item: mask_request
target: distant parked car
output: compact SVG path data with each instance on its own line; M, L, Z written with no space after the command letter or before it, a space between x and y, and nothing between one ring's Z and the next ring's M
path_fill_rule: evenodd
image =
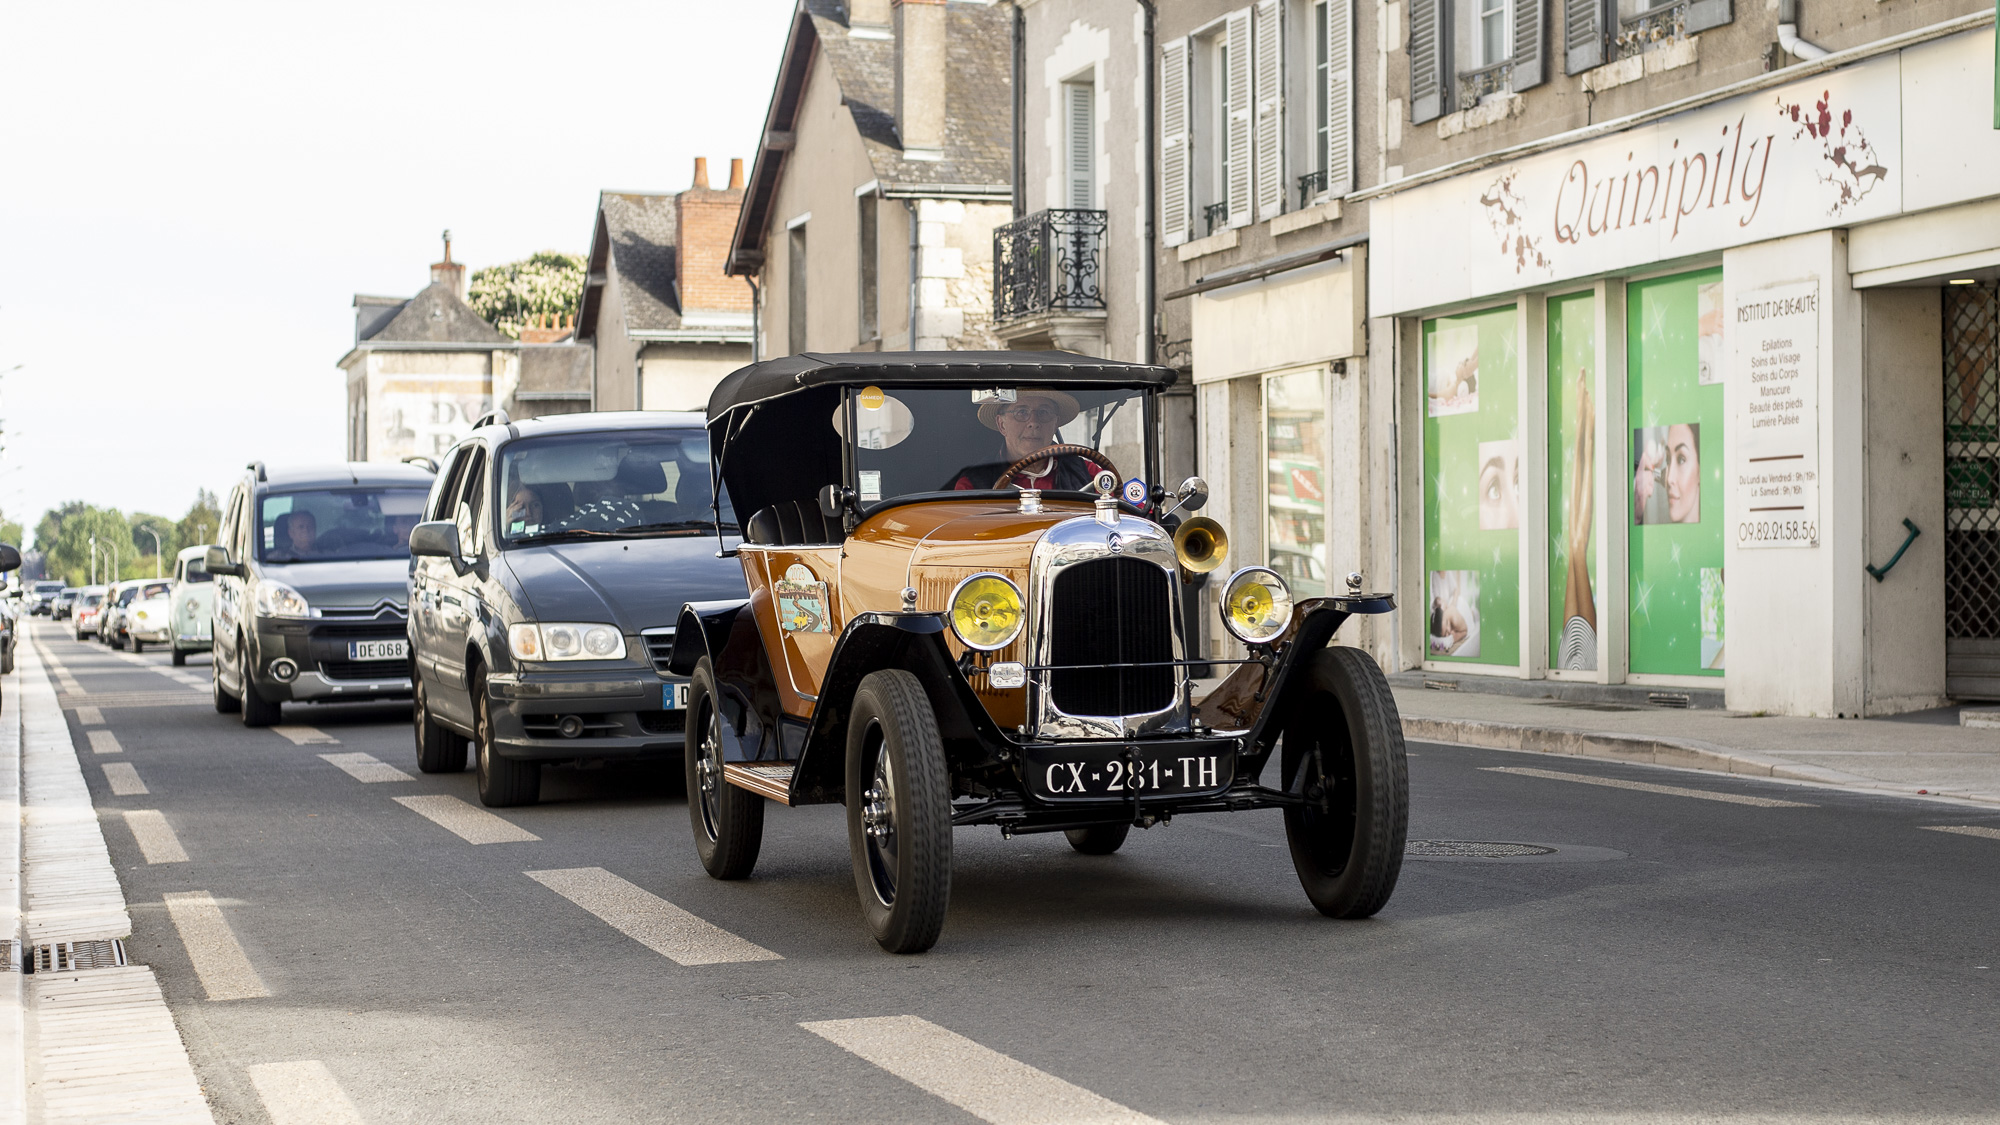
M166 579L137 583L137 593L121 615L121 633L134 653L142 652L145 644L167 644L173 640L171 595L174 585Z
M66 620L70 618L78 591L78 588L64 588L52 602L52 617L56 620Z
M188 653L210 651L212 647L212 617L214 601L214 577L206 568L206 546L184 548L177 556L171 602L171 658L174 665L185 665Z
M15 650L18 639L17 609L12 602L0 602L0 674L12 673L15 665Z
M59 581L39 581L31 583L28 587L24 603L31 615L51 615L54 601L64 588L64 584Z
M73 634L76 640L81 641L87 636L94 636L102 617L104 601L109 587L99 585L80 587L72 607Z
M100 642L108 646L123 648L123 610L137 594L137 584L132 582L119 582L109 585L102 613L98 623L97 635Z

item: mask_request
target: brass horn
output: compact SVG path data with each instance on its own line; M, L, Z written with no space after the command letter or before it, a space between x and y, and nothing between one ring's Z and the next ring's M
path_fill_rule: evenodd
M1201 516L1193 516L1183 522L1175 532L1173 540L1179 564L1185 571L1196 574L1210 572L1220 567L1226 559L1228 548L1228 536L1223 526L1216 520Z

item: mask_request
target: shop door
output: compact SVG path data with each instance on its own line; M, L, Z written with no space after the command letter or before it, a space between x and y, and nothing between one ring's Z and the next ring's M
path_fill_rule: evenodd
M1991 283L1947 287L1942 294L1943 322L1947 529L1946 534L1947 692L1957 698L2000 699L2000 291Z

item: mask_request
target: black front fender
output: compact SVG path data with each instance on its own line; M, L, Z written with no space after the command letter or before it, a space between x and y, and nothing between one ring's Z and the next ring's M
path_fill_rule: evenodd
M737 614L750 603L747 598L723 601L693 602L684 604L678 617L675 637L669 656L669 670L680 676L690 676L701 657L709 656L713 662L725 644Z

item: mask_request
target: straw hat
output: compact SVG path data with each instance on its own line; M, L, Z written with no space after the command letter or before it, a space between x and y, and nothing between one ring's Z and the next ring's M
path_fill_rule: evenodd
M1067 393L1047 388L1035 388L1023 387L1016 390L1017 401L1033 398L1048 399L1058 411L1057 426L1065 425L1076 417L1080 409L1077 400ZM978 420L988 428L997 430L996 418L1000 411L1017 403L990 401L979 406Z

